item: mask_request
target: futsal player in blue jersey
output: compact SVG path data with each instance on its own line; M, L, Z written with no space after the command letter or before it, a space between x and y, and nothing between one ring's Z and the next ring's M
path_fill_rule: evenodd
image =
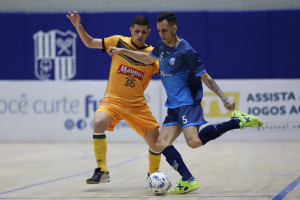
M192 148L197 148L233 129L241 129L247 127L259 127L263 125L262 121L256 117L236 110L234 101L228 99L218 85L207 72L205 65L203 64L199 55L186 40L177 35L177 19L174 13L169 12L165 12L158 15L157 20L157 29L161 39L153 50L149 54L125 49L112 47L108 52L112 55L115 54L124 54L146 64L154 63L159 58L160 76L167 94L167 99L165 104L168 108L167 115L165 118L156 146L161 150L167 161L181 176L175 187L169 190L168 193L181 194L198 189L198 184L196 180L189 171L182 160L180 155L172 145L173 141L183 132L185 138L188 145ZM221 99L226 109L233 112L229 121L219 123L206 126L200 130L200 126L206 123L201 105L203 94L202 82Z

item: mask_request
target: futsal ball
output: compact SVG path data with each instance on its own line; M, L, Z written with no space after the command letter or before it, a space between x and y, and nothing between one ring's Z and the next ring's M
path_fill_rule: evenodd
M159 171L151 174L148 179L148 184L150 191L154 193L155 194L160 195L164 194L170 189L171 185L170 179L169 178L166 173Z

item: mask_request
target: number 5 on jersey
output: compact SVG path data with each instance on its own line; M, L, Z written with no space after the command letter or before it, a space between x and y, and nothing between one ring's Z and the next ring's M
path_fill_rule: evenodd
M188 123L187 122L186 115L182 116L183 125L184 124Z

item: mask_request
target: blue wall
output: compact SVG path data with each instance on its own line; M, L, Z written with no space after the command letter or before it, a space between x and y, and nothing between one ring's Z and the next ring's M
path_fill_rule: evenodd
M300 11L266 11L254 12L182 12L176 13L178 18L178 35L186 39L200 54L207 67L208 72L215 78L229 79L242 78L300 78ZM64 13L41 14L17 13L0 13L1 24L0 29L0 80L31 80L35 79L34 42L33 35L39 31L47 32L55 29L64 32L68 30L76 31ZM86 30L91 36L100 38L118 34L130 36L129 28L133 17L138 14L143 14L150 18L152 31L148 39L148 44L155 45L159 38L156 28L156 17L158 13L81 13L82 23ZM76 44L76 58L76 76L72 79L108 79L110 57L99 50L89 49L84 46L79 37L77 37Z

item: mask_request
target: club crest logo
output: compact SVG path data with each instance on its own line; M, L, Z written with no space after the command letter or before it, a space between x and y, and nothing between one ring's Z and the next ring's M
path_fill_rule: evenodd
M48 32L39 31L33 35L34 43L35 70L35 75L38 79L45 80L51 80L60 81L69 80L73 78L76 74L76 39L77 35L73 32L69 30L67 32L63 32L58 30L52 30Z
M175 63L176 58L175 60L175 58L171 58L169 61L170 66L171 65L174 65Z

